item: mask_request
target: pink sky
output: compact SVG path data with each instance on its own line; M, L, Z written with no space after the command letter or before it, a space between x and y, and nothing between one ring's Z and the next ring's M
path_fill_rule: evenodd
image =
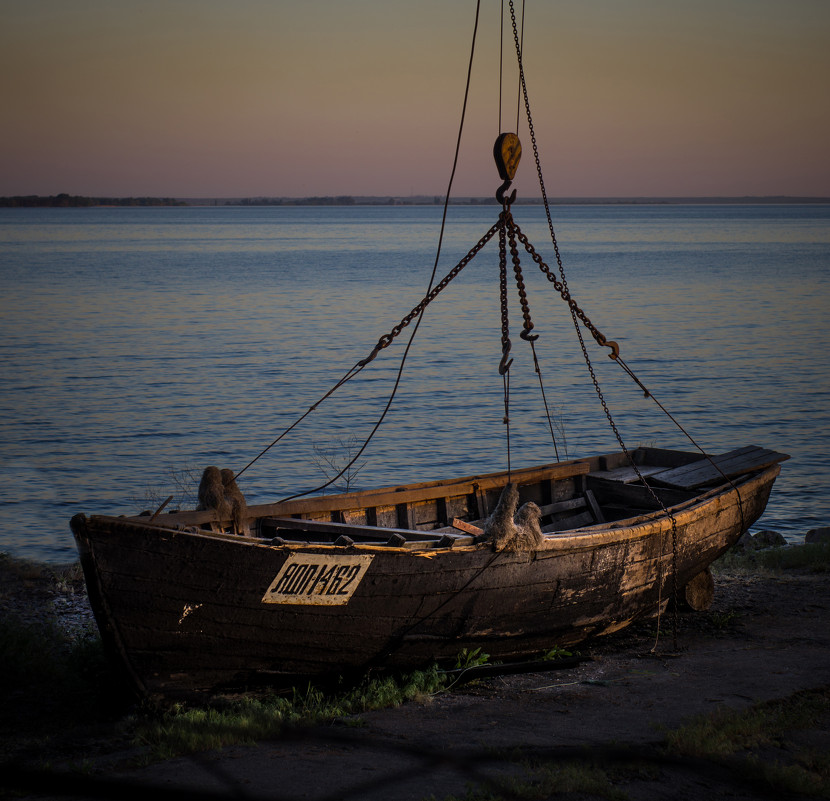
M304 0L136 0L0 0L0 91L2 159L0 194L142 195L191 197L444 194L451 166L473 26L475 0ZM830 195L830 3L825 0L556 0L526 0L525 68L546 185L551 196ZM490 150L498 131L498 72L499 0L483 0L475 70L455 195L491 195L499 183ZM537 195L526 127L521 127L525 156L514 184L521 194ZM515 127L515 80L510 71L509 101L503 129Z

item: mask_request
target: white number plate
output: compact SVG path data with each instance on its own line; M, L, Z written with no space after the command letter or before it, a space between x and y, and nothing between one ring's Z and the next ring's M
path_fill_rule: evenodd
M342 605L348 603L354 591L363 579L374 556L370 555L331 555L291 553L262 598L262 603L329 605Z

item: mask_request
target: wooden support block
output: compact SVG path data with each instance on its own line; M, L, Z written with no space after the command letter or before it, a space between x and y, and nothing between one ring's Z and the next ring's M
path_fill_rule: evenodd
M689 582L679 591L677 601L680 608L695 611L705 611L710 608L714 598L714 582L711 570L707 568Z

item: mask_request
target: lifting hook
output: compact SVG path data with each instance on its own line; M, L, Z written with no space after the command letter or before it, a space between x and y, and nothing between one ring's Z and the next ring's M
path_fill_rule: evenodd
M508 342L503 349L503 353L498 370L499 374L503 376L507 373L514 359L508 357L511 349Z
M496 140L493 153L499 175L503 182L496 192L496 199L503 205L512 204L516 197L516 189L506 198L505 193L509 188L515 175L521 156L521 144L517 135L513 133L507 132L499 135Z
M500 187L496 191L495 196L499 203L503 205L511 205L515 200L517 195L517 191L515 188L510 195L506 199L504 193L510 188L512 181L507 178Z

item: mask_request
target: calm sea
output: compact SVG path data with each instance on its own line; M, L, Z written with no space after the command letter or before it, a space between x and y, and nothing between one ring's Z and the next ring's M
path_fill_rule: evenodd
M76 558L68 521L75 512L133 513L154 507L170 493L191 504L199 472L208 464L240 470L318 399L420 300L426 290L438 240L440 208L434 207L1 209L0 422L0 550L53 563ZM630 367L704 448L715 453L752 443L790 453L759 528L774 528L795 542L810 528L830 523L830 205L627 205L553 207L554 220L571 293L601 332L618 342ZM469 474L507 466L496 242L484 249L427 309L407 359L402 381L386 420L349 477L352 488ZM379 358L322 404L239 479L249 502L262 502L319 486L371 431L391 392L411 326ZM597 400L565 304L529 258L522 259L542 377L562 457L616 449L616 442ZM511 288L510 453L513 467L556 459L529 347L518 336L522 314ZM610 410L627 444L687 448L685 438L591 340L590 355ZM497 207L452 207L437 275L448 272L496 219ZM556 265L541 207L518 206L514 217L549 265Z

